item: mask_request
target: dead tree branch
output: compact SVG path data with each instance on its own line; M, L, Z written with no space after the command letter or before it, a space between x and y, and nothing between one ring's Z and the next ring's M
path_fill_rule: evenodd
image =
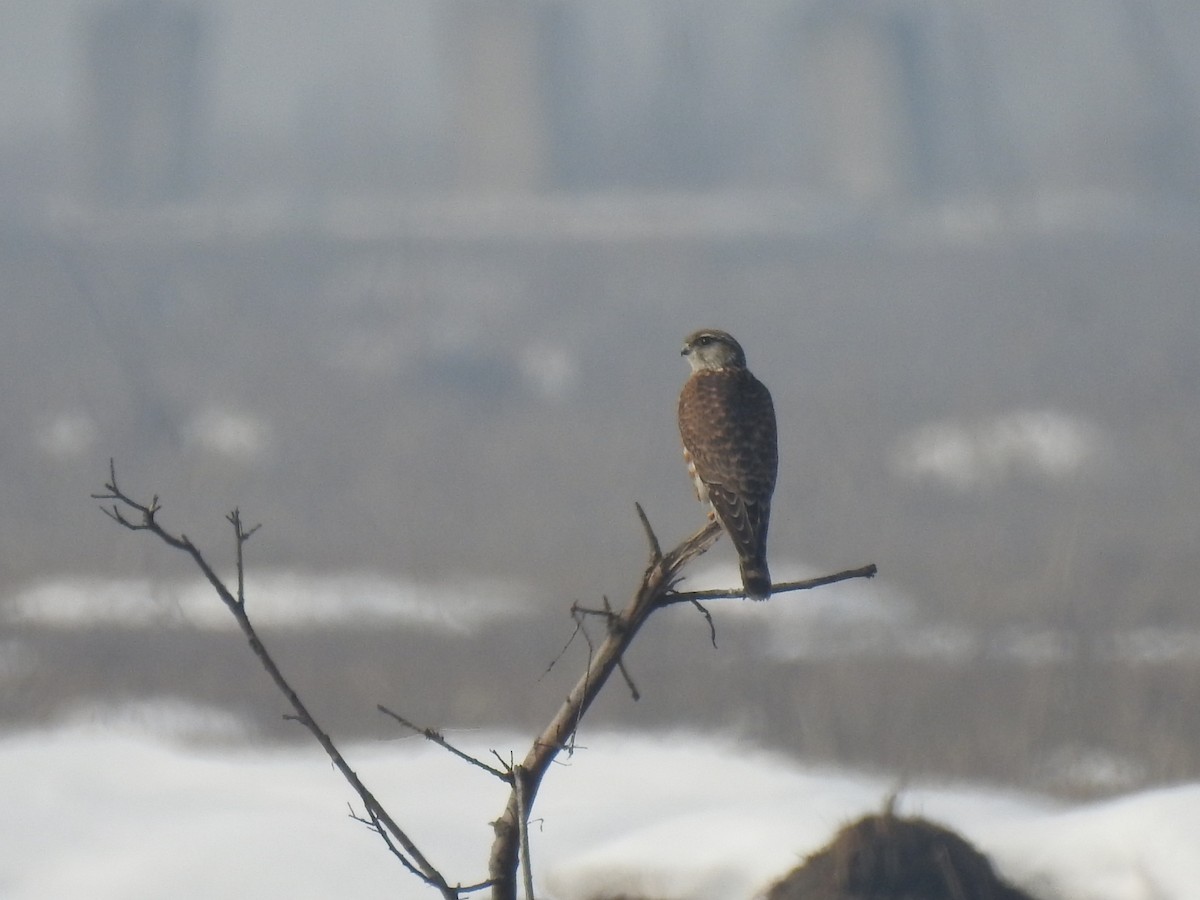
M491 766L455 747L437 730L430 728L421 728L394 711L380 704L376 710L393 719L406 728L422 736L431 742L436 744L469 764L480 768L507 783L514 784L514 778L511 771L503 771Z
M545 730L539 735L517 770L522 773L523 797L514 789L502 817L494 823L496 834L489 864L494 900L516 900L515 874L517 869L523 815L527 815L546 772L559 753L571 746L575 729L611 675L621 665L624 652L648 618L658 609L680 602L743 597L742 591L674 592L684 566L710 548L720 535L720 525L712 521L665 555L641 504L635 506L650 548L650 557L639 586L625 610L614 614L609 608L591 613L605 615L609 626L605 640L590 654L587 668ZM773 594L806 589L851 578L872 577L877 569L872 565L817 579L773 586Z
M874 564L804 580L774 584L771 589L771 597L790 592L813 589L843 581L862 578L873 578L877 573L877 568ZM745 596L743 591L733 590L706 590L704 591L673 592L664 600L663 605L687 602L697 603L704 600L737 599Z
M243 526L239 512L235 509L228 517L235 530L236 549L237 595L231 592L197 547L183 533L175 534L165 529L157 519L161 508L156 495L147 503L139 503L119 488L115 472L115 463L110 459L110 476L103 492L91 495L105 504L103 510L110 518L132 531L147 531L168 545L189 555L237 622L252 651L293 710L288 717L302 724L322 747L334 766L362 801L370 824L407 869L448 900L458 900L465 889L451 886L443 876L426 858L351 768L328 734L317 722L283 674L257 634L246 609L244 587L243 547L259 526L247 530Z
M685 601L697 606L708 620L714 646L716 642L712 618L700 601L742 598L742 591L675 591L685 566L713 546L720 534L720 526L712 521L665 554L641 505L636 508L651 552L639 586L624 610L615 612L605 597L603 610L571 609L588 645L588 661L582 675L520 764L506 763L494 750L502 768L490 766L451 745L437 730L420 728L384 706L377 708L407 728L512 786L504 813L493 824L496 836L490 852L487 880L467 886L451 885L423 854L365 786L289 684L256 633L246 609L243 547L259 526L245 528L237 508L227 517L235 532L237 593L230 590L187 536L166 531L157 518L161 508L156 495L147 503L138 503L118 487L114 465L110 459L110 477L102 493L93 494L109 517L131 531L148 531L162 542L189 555L237 622L252 651L294 711L285 717L301 723L314 737L364 805L365 815L350 814L376 832L405 868L448 900L459 900L465 894L490 888L494 900L517 900L519 871L527 900L533 899L533 879L529 859L528 822L543 778L560 751L573 752L575 734L583 718L615 670L621 672L636 699L637 689L625 668L622 655L654 611ZM874 577L877 568L872 565L817 578L775 585L773 595L804 590L849 579ZM583 627L584 616L603 617L606 627L604 639L596 645Z

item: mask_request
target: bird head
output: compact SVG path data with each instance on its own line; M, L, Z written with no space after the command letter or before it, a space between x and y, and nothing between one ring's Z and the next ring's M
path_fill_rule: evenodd
M746 364L745 354L739 343L727 332L714 329L703 329L693 333L686 338L680 354L687 358L693 372L727 368L744 368Z

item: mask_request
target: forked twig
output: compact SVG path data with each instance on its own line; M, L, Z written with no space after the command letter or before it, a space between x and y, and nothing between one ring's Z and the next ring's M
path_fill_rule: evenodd
M493 896L498 900L517 900L514 881L505 881L505 873L515 873L520 853L522 810L531 808L542 779L557 755L573 737L583 717L613 672L619 669L624 652L650 615L657 610L674 603L743 596L742 592L710 592L677 593L674 589L685 566L712 546L722 533L717 522L710 522L669 552L664 553L643 509L638 503L636 509L650 547L650 559L639 587L625 609L616 614L608 606L603 610L575 610L579 613L603 615L610 623L605 640L595 649L590 642L587 668L548 726L536 740L519 768L524 774L525 797L519 798L512 794L503 816L494 823L497 837L493 845L488 873L496 885ZM852 573L841 573L832 580L873 575L876 567L870 566Z
M227 517L235 530L238 595L230 591L198 548L182 533L176 535L165 529L157 519L161 508L156 495L148 504L137 502L120 488L116 477L114 460L110 460L110 476L103 493L92 494L92 498L112 504L101 508L107 516L132 531L148 531L166 544L189 555L234 617L254 654L294 711L285 718L299 722L313 735L344 779L363 802L370 823L409 870L425 883L439 891L446 900L459 900L462 890L451 886L437 868L432 865L351 768L329 735L318 723L287 680L257 634L245 607L243 546L258 526L248 530L242 527L240 515L236 509ZM137 513L136 520L129 513Z
M643 508L639 502L635 502L635 508L644 530L651 548L651 559L653 563L662 559L662 553L660 544L654 531Z

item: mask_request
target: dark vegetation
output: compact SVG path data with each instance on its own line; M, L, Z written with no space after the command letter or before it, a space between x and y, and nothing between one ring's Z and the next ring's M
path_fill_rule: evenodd
M866 816L842 828L827 846L809 856L804 863L770 888L765 900L1033 900L1029 895L1008 885L997 876L987 858L957 834L924 819L899 817L887 810L883 814Z

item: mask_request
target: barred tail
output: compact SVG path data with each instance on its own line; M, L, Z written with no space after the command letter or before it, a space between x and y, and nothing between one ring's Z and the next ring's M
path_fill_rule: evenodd
M752 560L743 558L739 564L745 593L752 600L760 601L768 599L771 593L772 583L770 574L765 559Z

